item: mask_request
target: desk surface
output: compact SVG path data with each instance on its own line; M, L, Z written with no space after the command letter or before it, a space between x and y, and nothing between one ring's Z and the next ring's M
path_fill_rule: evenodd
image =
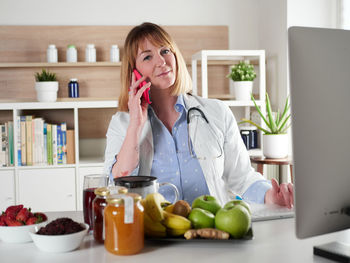
M234 262L332 262L330 261L313 255L313 245L317 245L330 242L337 240L344 241L350 236L349 230L313 238L303 240L299 240L295 237L294 230L294 219L282 219L277 220L257 222L253 222L254 239L237 243L221 243L213 241L208 242L192 243L179 242L175 243L157 243L146 241L144 250L140 254L131 256L116 256L106 251L103 245L95 243L91 235L87 236L79 249L68 253L57 253L59 254L41 252L35 247L34 243L14 244L5 243L0 240L0 262L36 262L40 263L69 262L95 262L178 262L182 263L189 262L209 262L211 263ZM82 221L82 212L63 212L59 213L47 213L50 221L58 217L68 216L77 221Z

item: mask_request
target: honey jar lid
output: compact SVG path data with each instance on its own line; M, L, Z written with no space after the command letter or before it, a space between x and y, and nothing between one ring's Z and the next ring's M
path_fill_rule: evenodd
M139 194L135 193L127 193L123 194L113 194L108 196L106 201L107 201L108 204L113 204L111 205L118 204L124 204L124 200L123 197L128 196L133 198L134 202L137 202L141 200L142 198Z
M102 196L106 196L110 194L110 192L109 188L105 187L102 187L95 189L94 192L96 195Z

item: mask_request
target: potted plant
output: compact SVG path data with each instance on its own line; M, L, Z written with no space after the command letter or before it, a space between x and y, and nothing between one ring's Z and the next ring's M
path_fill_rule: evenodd
M227 76L227 77L232 79L233 81L234 93L237 100L250 100L250 95L252 92L253 85L253 81L256 77L256 74L254 70L254 66L250 64L249 60L245 60L247 61L241 61L237 64L231 67L231 72ZM233 93L231 89L230 91L232 93Z
M268 94L266 92L266 103L267 119L263 114L261 110L257 105L255 99L251 93L251 97L257 110L266 126L266 129L248 119L242 119L242 123L248 123L253 125L259 129L260 131L264 132L263 137L263 155L267 158L283 158L287 157L288 153L288 141L287 130L290 126L289 120L291 116L288 112L290 107L289 102L289 98L287 97L282 115L278 109L278 112L273 116L270 102Z
M43 102L55 102L57 99L57 94L59 86L59 84L56 77L56 74L45 70L44 68L41 73L36 72L35 77L36 80L35 87L37 93L37 97L38 101Z

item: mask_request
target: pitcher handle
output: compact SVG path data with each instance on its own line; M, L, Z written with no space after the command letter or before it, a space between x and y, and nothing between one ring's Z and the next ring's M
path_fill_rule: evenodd
M159 183L159 187L166 185L168 185L172 187L174 191L175 195L175 199L173 203L176 203L179 199L179 192L177 188L174 184L166 182L161 182L163 183Z

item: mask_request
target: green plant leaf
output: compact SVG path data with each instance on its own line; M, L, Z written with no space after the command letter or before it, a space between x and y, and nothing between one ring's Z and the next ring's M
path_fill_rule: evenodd
M255 106L255 107L257 110L259 114L265 123L267 127L269 127L271 129L270 125L261 111L261 110L256 103L256 102L252 93L251 94L251 98Z
M269 126L271 130L272 133L276 133L277 129L277 128L272 115L272 111L270 102L268 94L266 92L266 107L269 120L270 126Z
M287 127L286 125L286 129L285 127L281 132L282 133L286 133L286 132L291 125L290 123Z
M280 122L280 112L278 108L276 116L276 121L275 122L278 127L278 123Z
M292 115L288 115L283 122L282 121L279 127L278 126L278 131L281 131L286 124L289 119L291 116Z
M283 112L281 116L280 121L282 121L284 117L287 113L288 112L290 107L289 102L289 95L286 99L286 100ZM279 124L280 123L276 124L279 125Z
M270 134L271 132L263 128L257 124L253 122L250 120L244 118L241 120L243 121L238 124L247 123L248 123L256 127L260 130L267 134Z

